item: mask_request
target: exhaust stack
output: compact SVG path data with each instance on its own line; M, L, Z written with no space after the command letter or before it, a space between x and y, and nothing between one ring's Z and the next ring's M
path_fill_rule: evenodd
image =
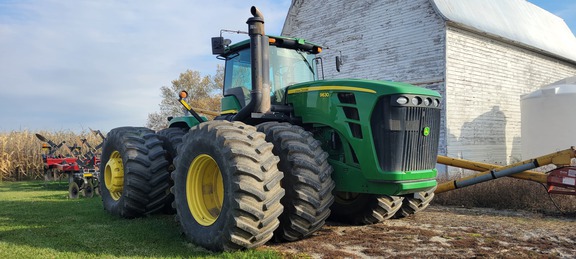
M270 90L269 67L269 49L268 38L265 34L264 25L264 18L261 12L254 6L251 6L251 13L254 17L251 17L247 20L248 28L248 33L250 38L251 58L251 71L252 89L251 94L254 107L252 112L257 113L268 113L270 110Z

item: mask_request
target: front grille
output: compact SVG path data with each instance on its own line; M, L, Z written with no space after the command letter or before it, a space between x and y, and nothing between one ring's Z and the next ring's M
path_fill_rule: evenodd
M441 113L439 108L426 107L422 105L400 105L391 100L396 100L397 96L386 96L378 101L371 119L371 126L375 144L376 151L380 166L383 171L409 171L422 170L434 168L436 163L439 138L440 120Z

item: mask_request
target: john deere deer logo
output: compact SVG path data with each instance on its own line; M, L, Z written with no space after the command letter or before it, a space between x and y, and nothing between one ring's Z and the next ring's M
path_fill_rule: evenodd
M422 132L423 136L428 136L430 133L430 128L428 127L424 127Z

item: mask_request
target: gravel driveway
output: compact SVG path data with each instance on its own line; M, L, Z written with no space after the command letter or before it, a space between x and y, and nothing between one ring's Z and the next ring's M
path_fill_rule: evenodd
M407 218L396 220L388 220L382 223L368 226L345 226L330 222L323 228L312 236L304 240L287 243L270 243L266 247L282 252L286 257L339 258L386 258L409 257L413 258L434 257L452 258L456 257L467 258L473 257L522 258L576 258L576 215L562 216L558 215L550 216L523 211L498 210L485 208L464 208L433 205L423 212Z

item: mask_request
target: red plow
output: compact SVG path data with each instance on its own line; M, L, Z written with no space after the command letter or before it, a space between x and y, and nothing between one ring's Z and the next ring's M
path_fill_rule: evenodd
M68 178L69 186L69 198L78 198L81 192L86 197L93 197L94 193L99 194L99 181L98 183L99 166L100 162L99 157L99 152L105 138L100 131L90 130L95 134L102 138L102 142L94 147L90 145L86 139L80 139L81 145L75 143L71 146L66 145L66 140L57 144L51 140L39 134L35 134L38 139L43 142L42 149L43 151L42 158L44 165L44 177L46 181L56 179ZM56 151L63 150L59 152Z

